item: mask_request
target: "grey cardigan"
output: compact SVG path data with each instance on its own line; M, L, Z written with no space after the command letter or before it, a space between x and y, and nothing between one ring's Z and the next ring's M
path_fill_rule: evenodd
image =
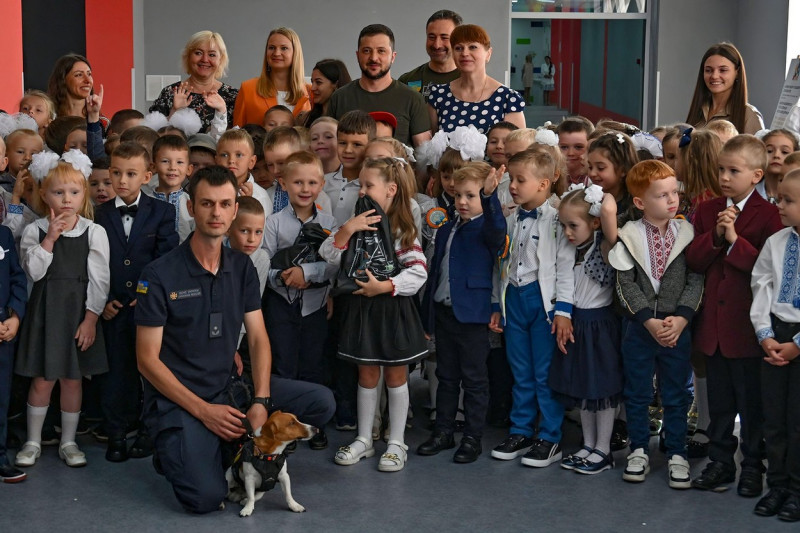
M704 276L688 270L684 253L694 236L693 226L685 220L678 220L678 229L674 244L667 262L658 294L656 293L644 268L646 250L638 225L640 221L629 222L619 230L619 241L609 253L609 262L616 270L616 292L622 307L638 322L643 323L648 319L673 315L681 316L690 321L699 307L702 300L704 285Z

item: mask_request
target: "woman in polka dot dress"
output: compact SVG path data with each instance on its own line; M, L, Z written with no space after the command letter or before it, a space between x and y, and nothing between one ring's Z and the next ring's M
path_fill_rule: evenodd
M433 85L427 99L434 132L440 129L449 132L460 126L474 125L484 135L494 123L507 121L521 128L526 127L523 111L525 103L520 94L487 75L486 66L490 59L492 51L489 36L481 26L467 24L456 27L452 33L450 39L456 65L462 75L449 84Z

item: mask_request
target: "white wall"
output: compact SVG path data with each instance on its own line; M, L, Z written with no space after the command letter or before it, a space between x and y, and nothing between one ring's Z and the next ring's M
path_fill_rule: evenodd
M140 2L142 6L142 27L134 33L135 40L143 42L143 57L135 56L137 93L136 98L137 108L146 109L143 89L145 75L183 74L180 68L180 53L185 43L194 32L204 29L220 32L225 40L230 58L229 74L225 82L237 87L243 80L259 75L267 36L272 27L287 26L298 32L303 48L306 76L317 60L330 57L343 59L354 79L360 75L355 58L358 32L369 23L384 23L395 33L397 57L391 74L396 77L428 60L425 50L425 22L432 13L443 8L455 10L469 23L476 23L485 28L491 37L494 51L488 74L502 81L507 70L509 27L507 1L450 0L445 4L432 3L426 0L405 0L398 2L387 0L340 0L325 2L314 0L295 0L291 2L272 0L240 0L229 2L214 0L134 0L134 10Z

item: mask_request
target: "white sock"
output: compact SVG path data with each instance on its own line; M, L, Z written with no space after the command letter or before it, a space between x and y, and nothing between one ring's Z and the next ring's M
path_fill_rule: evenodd
M594 413L597 433L597 439L594 448L602 452L609 456L611 451L610 445L611 435L612 437L615 414L615 408L609 408ZM597 462L602 459L599 455L593 454L588 458L592 462Z
M79 423L80 411L72 413L63 411L61 411L61 423L62 427L61 438L61 445L71 442L75 442L77 428Z
M699 378L695 376L695 381L694 385L695 391L695 400L697 408L697 430L707 431L710 421L710 417L708 399L707 378ZM703 433L695 433L693 440L703 443L709 442L708 437Z
M28 433L27 440L41 444L41 437L42 429L47 411L48 411L48 406L38 407L27 404L27 429Z
M371 432L378 394L378 387L369 389L359 386L357 390L357 412L358 428L357 426L358 435L368 442L372 442L372 436ZM364 445L356 440L355 446L362 446Z
M581 427L583 435L583 445L591 449L594 449L596 444L597 436L596 418L594 413L587 410L580 410ZM586 458L590 453L582 448L573 455Z
M405 425L410 401L407 383L398 387L388 388L389 426L390 430L389 439L403 443L404 439Z

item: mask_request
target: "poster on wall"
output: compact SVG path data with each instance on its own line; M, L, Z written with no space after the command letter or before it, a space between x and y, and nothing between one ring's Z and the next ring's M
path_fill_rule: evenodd
M800 106L797 105L800 100L800 56L792 60L782 89L777 107L770 129L787 128L797 131L800 126Z

